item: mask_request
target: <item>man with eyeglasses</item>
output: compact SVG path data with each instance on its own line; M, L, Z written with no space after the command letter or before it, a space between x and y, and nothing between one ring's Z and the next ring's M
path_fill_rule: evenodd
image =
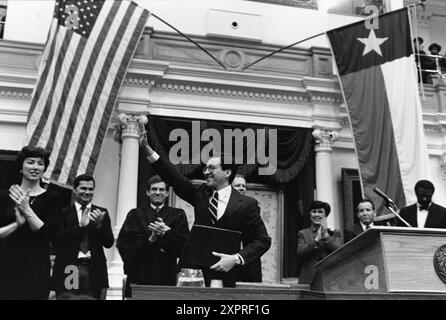
M341 235L339 231L327 227L326 217L330 214L330 204L320 201L313 201L310 207L310 213L311 227L298 231L298 242L297 255L301 265L301 269L299 279L299 284L311 284L315 275L315 270L313 267L316 263L341 246Z
M208 160L203 170L204 177L206 182L197 188L171 164L156 153L149 145L145 131L142 126L143 137L141 142L148 160L156 171L168 184L173 186L175 193L194 207L194 224L232 230L241 232L242 249L237 254L228 254L224 252L213 253L220 260L209 268L203 268L206 286L209 286L212 279L222 279L224 287L234 287L236 281L243 281L246 265L254 263L270 248L271 241L260 215L260 209L256 200L250 197L241 194L230 186L234 178L237 169L232 157L226 155L213 157ZM190 242L186 241L180 261L180 266L190 266L190 254L195 249L190 247ZM203 239L204 244L207 239Z

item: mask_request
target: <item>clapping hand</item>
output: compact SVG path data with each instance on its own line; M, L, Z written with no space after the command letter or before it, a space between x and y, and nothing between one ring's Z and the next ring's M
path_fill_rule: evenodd
M167 231L171 230L171 228L165 224L162 218L158 217L157 220L149 224L148 228L158 237L163 236Z
M20 212L17 207L14 207L14 211L16 219L16 222L18 225L19 226L23 225L26 221L25 217L20 214Z
M96 208L92 210L90 214L90 220L95 224L97 228L100 228L105 215L105 212L100 210L97 208Z
M26 214L30 209L29 201L29 197L30 189L26 191L22 190L22 189L19 185L15 184L10 187L9 192L9 197L13 200L15 204L17 209L19 210L21 214Z

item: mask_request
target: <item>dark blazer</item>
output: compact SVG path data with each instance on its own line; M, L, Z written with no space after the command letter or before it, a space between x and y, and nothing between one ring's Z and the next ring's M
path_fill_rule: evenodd
M425 224L424 228L446 228L446 208L443 207L434 203L432 203L429 208L428 213ZM401 217L409 223L413 227L418 227L417 218L417 203L409 206L402 208L399 213ZM407 226L403 222L398 219L397 226Z
M250 197L241 194L236 190L232 188L231 195L225 211L222 217L215 224L212 224L211 215L208 209L209 205L209 197L205 183L201 185L197 188L169 163L160 157L152 166L157 172L168 184L173 186L177 195L189 203L194 207L195 218L194 223L204 225L233 230L241 232L241 236L243 248L239 253L243 258L245 262L245 266L237 266L232 270L226 274L219 272L213 275L213 277L229 278L238 281L245 281L251 279L261 281L260 258L271 246L271 239L268 235L265 225L260 216L260 209L256 200ZM191 248L187 240L180 261L180 266L188 266L189 255ZM252 263L255 263L248 270L246 266Z
M346 243L354 238L363 232L365 232L364 231L361 224L358 222L359 223L355 223L352 228L348 228L344 230L344 243Z
M151 206L143 209L137 208L131 210L128 214L119 234L117 241L117 247L124 263L124 273L128 275L127 284L127 295L130 295L129 287L130 283L150 285L166 285L175 286L178 271L177 259L179 257L185 241L189 232L187 218L183 210L166 206L163 207L158 214L171 229L155 242L150 243L148 239L151 234L147 226L152 222L155 221L157 217Z
M301 265L301 269L299 279L299 284L311 284L314 278L315 274L314 264L316 263L341 246L341 233L336 229L332 235L331 233L326 240L321 240L317 243L314 239L312 228L310 227L298 232L298 244L297 255Z
M64 273L67 265L76 265L80 247L81 239L81 231L75 205L63 208L60 219L59 228L55 241L56 257L53 272L53 286L57 294L67 291L64 284L65 278L69 275ZM108 287L108 276L106 260L103 248L110 248L114 242L114 237L112 232L110 218L107 209L92 205L92 210L97 208L106 212L100 228L96 228L94 224L90 222L88 226L89 238L89 245L91 256L92 279L94 279L94 287L99 289Z

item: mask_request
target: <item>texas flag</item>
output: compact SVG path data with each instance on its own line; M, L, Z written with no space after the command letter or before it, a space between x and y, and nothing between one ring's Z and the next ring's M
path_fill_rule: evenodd
M364 196L373 200L377 207L378 212L383 212L383 201L373 191L374 186L380 188L395 201L399 208L416 201L414 186L419 179L429 179L428 166L428 157L423 128L421 103L419 98L416 68L411 38L408 8L378 16L378 25L374 27L365 20L327 32L337 66L342 90L347 107L359 164L360 177Z

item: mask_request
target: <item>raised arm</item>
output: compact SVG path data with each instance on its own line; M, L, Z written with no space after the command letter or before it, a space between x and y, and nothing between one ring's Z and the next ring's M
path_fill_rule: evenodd
M142 136L141 141L141 147L143 148L147 158L149 162L155 170L163 179L167 184L173 186L175 193L181 198L189 203L189 204L194 205L196 201L196 190L192 183L185 177L168 161L162 158L153 150L149 144L147 137L147 133L143 124L141 122L140 127L140 131Z

